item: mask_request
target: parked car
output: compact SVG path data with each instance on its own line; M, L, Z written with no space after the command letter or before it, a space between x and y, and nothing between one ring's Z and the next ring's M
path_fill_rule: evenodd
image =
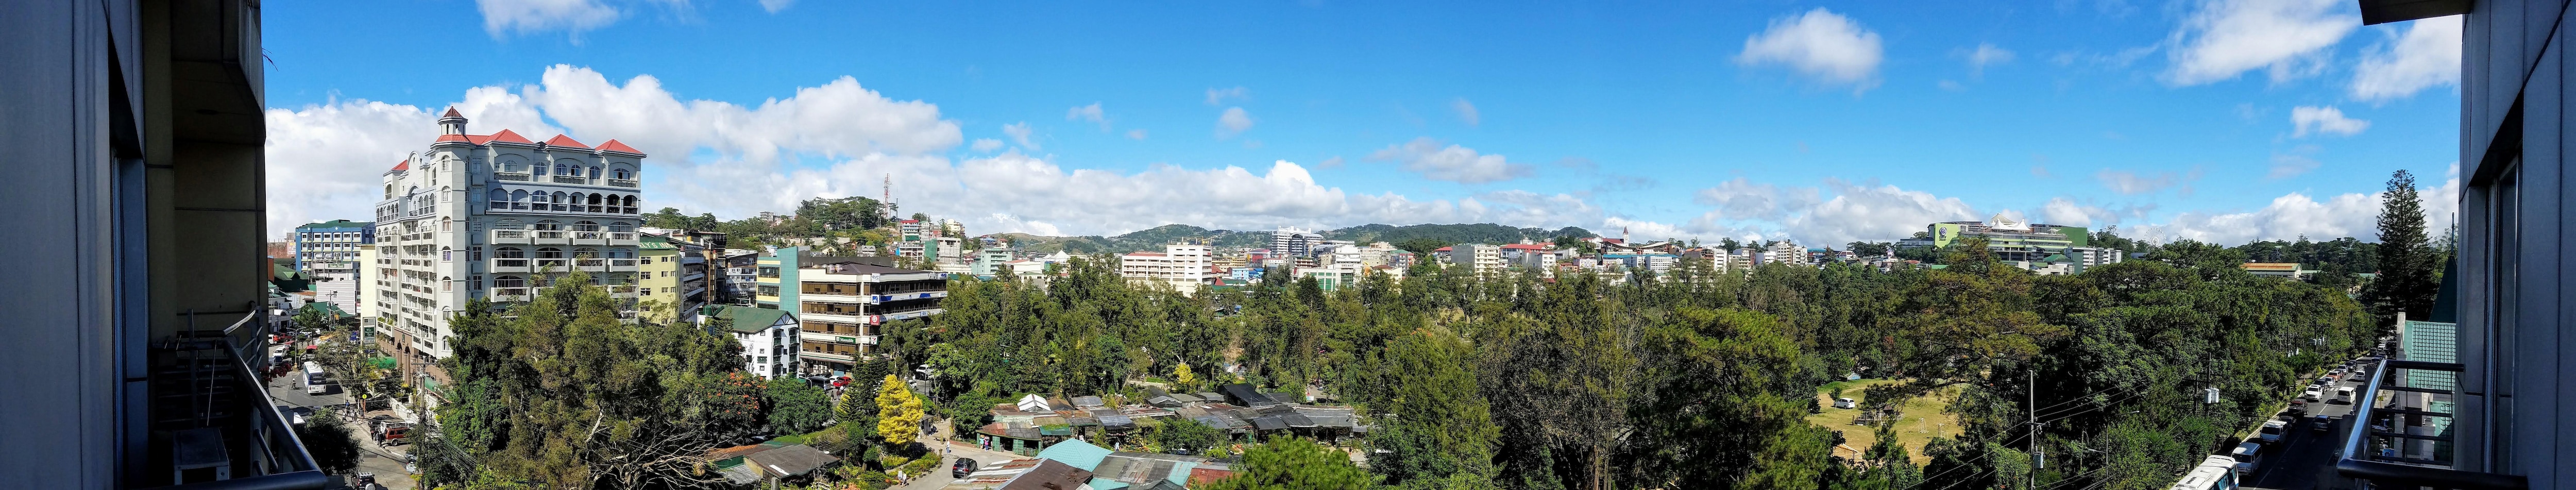
M2307 415L2308 409L2308 402L2304 400L2292 400L2289 404L2285 414L2294 418Z
M2311 430L2318 432L2326 432L2330 431L2335 417L2320 414L2311 417L2312 425Z
M1833 404L1834 408L1841 409L1851 409L1856 408L1856 401L1850 398L1841 397L1837 397Z
M2259 468L2260 460L2260 452L2263 446L2251 441L2242 443L2234 449L2231 455L2236 461L2235 471L2241 474L2249 473Z
M2268 443L2277 442L2282 439L2289 423L2278 420L2267 420L2258 432L2258 439L2264 443Z
M2301 399L2309 401L2318 401L2322 395L2323 388L2323 384L2311 384L2306 387L2302 394Z
M962 478L972 473L978 469L978 461L968 458L957 458L952 466L952 478Z

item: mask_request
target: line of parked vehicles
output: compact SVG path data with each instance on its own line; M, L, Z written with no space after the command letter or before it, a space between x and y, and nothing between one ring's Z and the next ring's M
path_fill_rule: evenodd
M2342 382L2355 379L2369 379L2371 368L2384 353L2384 347L2331 370L2305 387L2298 398L2292 400L2286 409L2273 419L2266 420L2253 437L2241 442L2226 455L2210 456L2173 486L2171 490L2213 490L2239 488L2238 481L2261 467L2268 449L2297 429L2294 425L2304 422L2307 429L2318 434L2329 434L2340 417L2326 414L2309 414L2311 404L2338 404L2349 405L2364 402L2355 399L2356 391L2352 386L2343 386ZM2384 421L2371 421L2375 430L2383 430Z

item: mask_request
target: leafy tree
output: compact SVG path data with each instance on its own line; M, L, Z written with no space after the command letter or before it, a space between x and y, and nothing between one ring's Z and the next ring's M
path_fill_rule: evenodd
M1392 243L1392 245L1399 249L1414 253L1421 256L1427 256L1437 249L1450 246L1453 242L1432 238L1412 238Z
M356 470L361 458L361 447L352 432L352 428L338 412L331 410L317 410L304 425L295 428L297 437L304 443L319 469L328 474L348 474Z
M1493 448L1501 436L1472 372L1474 352L1462 339L1443 328L1418 330L1397 339L1386 351L1387 368L1394 373L1391 397L1380 404L1379 429L1371 434L1372 445L1393 451L1372 459L1371 469L1388 477L1390 482L1414 488L1455 474L1478 479L1491 479Z
M825 391L801 379L790 377L779 377L768 380L762 394L768 410L768 420L771 428L784 433L805 433L820 428L833 415Z
M1181 454L1206 455L1218 448L1226 441L1228 436L1222 430L1203 424L1192 419L1180 417L1163 417L1154 427L1151 438L1154 443L1168 451Z
M875 400L878 411L877 431L880 437L890 445L903 445L913 443L919 433L919 425L925 417L923 402L903 383L895 375L887 374L882 382Z
M1378 477L1353 464L1346 455L1310 440L1285 436L1271 438L1246 450L1237 476L1211 482L1203 487L1209 490L1364 490L1378 487Z
M1172 371L1173 381L1179 386L1184 388L1195 387L1197 380L1188 363L1184 362L1176 364Z

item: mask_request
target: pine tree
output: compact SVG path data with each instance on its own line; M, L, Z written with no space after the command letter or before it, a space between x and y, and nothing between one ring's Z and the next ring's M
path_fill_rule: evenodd
M2393 174L2382 197L2383 208L2377 219L2379 239L2378 276L2370 289L2369 302L2379 315L2387 317L2403 311L2413 318L2422 318L2430 312L2438 287L2434 279L2434 255L2425 231L2425 218L2411 172L2400 170Z

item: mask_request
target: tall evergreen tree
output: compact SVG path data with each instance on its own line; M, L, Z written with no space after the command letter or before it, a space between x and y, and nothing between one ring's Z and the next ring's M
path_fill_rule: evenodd
M2382 197L2384 207L2376 219L2380 244L2378 248L2378 275L2369 292L2370 304L2378 315L2389 318L2402 311L2413 318L2421 318L2430 312L2438 287L2434 277L2433 251L2426 233L2423 211L2412 173L2399 169L2392 176Z

